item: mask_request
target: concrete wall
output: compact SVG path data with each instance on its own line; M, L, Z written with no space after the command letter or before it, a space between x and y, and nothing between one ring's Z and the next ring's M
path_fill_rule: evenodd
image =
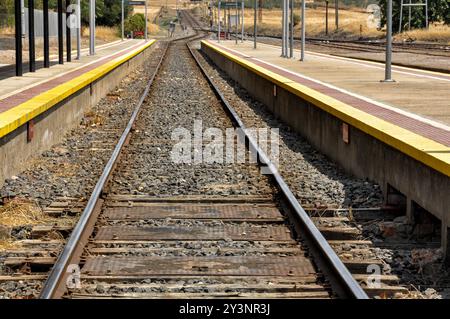
M29 143L27 140L27 124L23 125L16 130L5 136L0 139L0 187L4 184L4 180L24 170L27 166L28 160L32 157L38 155L49 148L53 145L62 141L65 133L79 124L84 113L99 102L104 96L118 85L122 79L134 69L143 65L144 61L149 58L151 50L155 45L153 45L142 52L129 61L124 63L106 75L90 85L84 88L55 106L33 119L34 125L34 137Z
M419 205L442 221L442 242L446 246L447 228L450 223L450 178L438 172L356 128L349 126L349 144L344 142L342 132L343 122L337 118L280 87L276 87L273 83L259 76L240 65L230 60L207 46L202 45L202 51L206 53L213 62L247 90L255 98L264 104L279 118L297 131L319 150L341 166L347 171L358 177L367 178L381 185L386 196L389 184L407 197L407 214L412 223L414 215L414 203Z

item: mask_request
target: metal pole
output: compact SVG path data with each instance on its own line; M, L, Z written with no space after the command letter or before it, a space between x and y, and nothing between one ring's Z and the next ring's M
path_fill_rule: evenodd
M221 19L220 13L221 5L221 1L219 0L218 7L218 43L220 43L221 31L221 24L220 17Z
M235 44L238 44L238 0L235 0Z
M257 16L258 4L258 0L254 0L254 49L258 48L257 47Z
M339 5L338 0L335 0L335 22L336 30L340 29L339 28Z
M285 12L286 0L283 0L282 7L282 22L281 20L282 26L282 40L281 53L281 57L285 57Z
M77 54L76 59L79 60L80 60L81 56L81 0L77 0L77 41Z
M408 30L411 30L411 24L412 12L412 8L413 7L409 6L408 11ZM412 0L409 0L409 4L411 5L412 4Z
M290 58L293 58L294 54L294 0L290 0L290 54Z
M302 31L301 40L301 56L300 61L304 61L305 59L305 52L306 32L306 25L305 21L306 17L306 1L304 0L302 0L301 20L302 25L301 26Z
M71 30L68 22L70 18L71 13L67 11L70 5L71 0L66 0L66 46L67 62L71 62L71 54L72 50L71 43Z
M402 29L403 12L403 4L404 4L403 0L401 0L400 6L399 23L399 33L401 33Z
M285 0L285 22L284 20L285 26L285 55L286 59L288 57L288 53L289 33L288 27L289 19L288 6L289 8L289 0Z
M122 0L121 3L121 32L122 42L124 39L124 0Z
M429 26L429 22L428 7L428 0L425 0L425 8L426 24L426 25L427 30Z
M49 45L49 9L48 2L47 0L43 0L43 27L44 53L44 67L49 69L50 65L50 61L49 54L50 56Z
M29 38L29 71L31 72L35 72L36 70L35 55L35 40L34 19L34 0L28 0L28 24L29 30L28 34Z
M387 16L387 25L386 46L386 54L385 77L384 82L395 82L392 78L392 70L391 66L392 62L392 0L388 0L387 3L387 8L386 12Z
M22 11L21 0L15 0L15 62L16 76L22 76L23 74L22 48Z
M90 51L90 55L95 55L95 0L90 0L90 4L89 2L90 8L90 20L89 24L90 30L90 48L89 53Z
M286 0L285 7L285 53L286 57L288 57L288 53L289 35L289 0Z
M327 36L329 32L328 33L329 27L328 29L329 13L329 1L327 0L326 3L326 16L325 21L326 19L325 24L325 32Z
M245 41L244 40L244 0L242 0L241 5L241 16L242 14L241 20L242 18L241 23L241 42Z
M63 35L63 17L62 0L58 0L57 5L57 20L58 20L57 24L58 34L58 60L59 64L64 64L64 56Z
M148 19L147 0L145 0L145 39L147 42L148 38ZM167 7L167 0L166 2L166 9Z

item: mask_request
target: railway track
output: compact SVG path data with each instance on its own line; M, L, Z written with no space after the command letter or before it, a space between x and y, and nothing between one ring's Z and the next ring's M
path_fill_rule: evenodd
M327 298L340 297L367 298L366 292L371 296L390 296L395 292L402 291L402 287L387 285L373 289L357 284L367 279L367 268L374 260L341 261L323 235L337 232L324 226L343 221L341 217L331 214L306 211L301 207L287 185L252 139L247 135L247 145L259 153L260 164L273 171L270 178L261 175L259 165L223 164L180 165L172 163L169 155L174 145L170 132L179 127L192 127L195 118L202 119L205 126L225 129L231 127L245 127L242 121L219 89L204 70L189 42L202 36L198 34L175 40L168 45L134 112L88 202L73 201L69 198L56 199L47 211L58 215L63 212L83 213L74 229L41 229L42 234L57 231L61 234L71 234L61 253L61 241L48 241L36 251L28 250L28 258L10 257L8 265L20 268L22 280L46 280L40 298L196 298L217 297L226 298L249 297ZM334 247L346 239L347 244L362 244L346 234L335 237ZM183 18L197 30L201 26L185 11ZM397 280L384 275L383 280L393 283ZM45 270L54 265L48 278Z
M63 297L68 298L138 297L147 298L172 297L261 297L328 298L336 293L360 298L366 296L331 250L311 225L304 229L313 234L302 234L305 239L300 240L286 218L286 211L282 205L290 205L295 212L296 199L278 200L279 194L254 165L222 165L191 167L174 166L177 171L188 170L199 179L201 174L222 174L233 180L245 176L245 180L223 185L207 184L197 189L199 182L193 182L196 186L187 190L171 184L157 196L135 194L124 191L123 185L131 174L136 182L135 172L142 169L140 158L161 162L149 171L156 175L175 169L168 161L173 142L168 137L167 127L161 127L162 120L155 123L143 114L149 111L149 105L144 101L153 101L175 84L184 75L192 79L190 90L183 83L176 101L189 101L195 96L208 98L216 108L224 103L209 86L184 39L172 42L169 46L160 70L153 83L149 84L133 116L68 242L52 271L42 292L41 298ZM81 286L66 291L67 269L76 264L81 265ZM231 122L222 108L218 108L200 116L204 119L215 119L208 123L219 127ZM333 272L334 278L329 278L319 271L311 256L320 252L323 260ZM169 113L183 111L192 112L192 104L204 102L201 98L165 111ZM236 195L222 195L223 188L241 188ZM149 137L136 135L142 127L151 132ZM245 191L245 184L251 179L252 189ZM158 158L152 151L157 144ZM321 250L329 248L327 256ZM205 186L211 189L205 194ZM240 121L235 116L232 121ZM143 152L146 145L150 147Z
M354 51L376 53L381 53L385 52L385 42L381 41L345 40L318 38L307 38L306 42L311 45L315 45L323 47ZM413 43L407 42L403 43L393 42L393 53L410 53L438 57L450 57L450 46L441 44L417 43ZM261 35L257 39L270 43L281 41L281 36ZM297 45L301 39L297 37L293 37ZM250 33L249 36L253 36Z

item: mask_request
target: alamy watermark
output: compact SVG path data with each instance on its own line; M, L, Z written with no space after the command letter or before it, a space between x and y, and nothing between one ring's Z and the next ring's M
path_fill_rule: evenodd
M224 130L213 127L203 129L203 122L195 119L192 130L182 127L177 128L172 131L171 138L176 142L171 151L171 159L173 163L198 165L203 164L228 164L261 163L266 166L261 167L261 174L271 174L277 170L279 162L279 128L250 128L245 130L238 128L228 128ZM257 156L256 146L269 158L263 158ZM250 141L248 150L245 146L246 136Z
M81 19L80 21L81 11L80 7L76 4L72 4L68 6L67 5L66 11L70 14L67 18L66 21L66 26L70 29L77 29L81 28Z
M375 4L369 4L366 9L366 12L370 14L368 15L366 23L368 28L374 28L378 30L381 28L381 9L379 5Z

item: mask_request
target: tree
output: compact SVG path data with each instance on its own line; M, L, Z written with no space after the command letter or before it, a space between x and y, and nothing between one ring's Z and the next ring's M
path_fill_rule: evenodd
M135 32L144 32L145 30L145 18L144 14L139 13L128 17L125 21L125 31L126 33Z
M450 18L446 18L450 15L450 0L428 0L428 9L429 23L437 22L441 22L450 23ZM425 7L413 7L412 9L411 28L421 28L425 26ZM395 32L399 30L400 20L400 5L401 1L393 1L393 31ZM379 4L381 8L381 24L383 27L386 23L386 6L387 0L379 0ZM407 7L403 8L402 28L404 31L406 27L407 29L409 16Z
M448 8L445 16L444 21L446 24L450 24L450 0L447 0L447 4Z

